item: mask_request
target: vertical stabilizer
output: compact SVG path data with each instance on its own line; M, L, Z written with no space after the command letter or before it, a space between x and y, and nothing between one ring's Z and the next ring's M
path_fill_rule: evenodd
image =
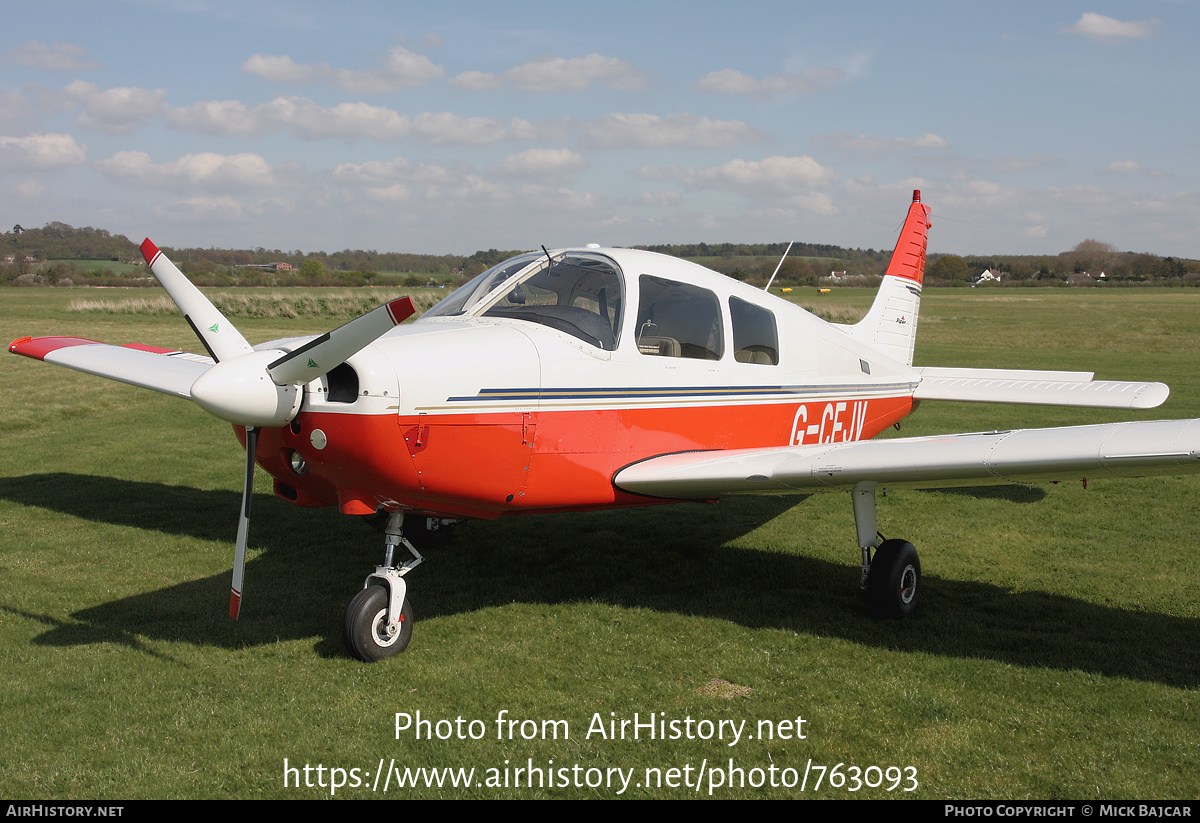
M877 296L868 314L858 323L848 328L849 333L857 340L868 344L901 363L912 365L925 263L930 210L921 202L919 190L913 192L913 200Z

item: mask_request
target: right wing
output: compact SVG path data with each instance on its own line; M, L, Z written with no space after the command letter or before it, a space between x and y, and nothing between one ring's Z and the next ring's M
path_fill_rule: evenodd
M926 488L971 486L1113 475L1122 477L1200 472L1200 419L1144 421L1069 427L1004 431L758 449L677 453L650 458L618 470L612 481L617 488L628 492L667 499L712 499L736 493L782 493L853 487L860 482L873 482L894 487Z
M82 338L60 337L26 338L10 343L9 351L16 354L184 398L191 398L191 388L196 379L213 366L213 359L179 351L137 344L123 346L109 345Z

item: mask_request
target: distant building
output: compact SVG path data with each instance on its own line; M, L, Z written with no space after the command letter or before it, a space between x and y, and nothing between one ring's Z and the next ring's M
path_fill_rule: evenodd
M991 282L1001 282L1002 272L998 271L993 272L991 269L985 269L976 281L976 284Z
M293 271L294 267L290 263L284 262L277 262L266 264L243 264L235 266L238 268L253 269L257 269L269 271Z

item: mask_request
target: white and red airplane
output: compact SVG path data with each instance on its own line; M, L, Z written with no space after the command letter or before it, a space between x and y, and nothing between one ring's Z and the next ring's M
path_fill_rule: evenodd
M298 506L338 506L343 513L386 519L386 556L350 604L344 622L345 641L356 656L373 661L405 650L413 627L404 576L423 559L412 543L447 533L459 519L624 507L728 495L840 489L851 493L862 563L862 584L873 615L902 617L916 608L921 588L921 566L913 545L877 532L875 502L877 486L944 487L1113 474L1128 476L1200 470L1200 420L1158 421L871 441L914 410L919 400L946 400L1141 409L1159 406L1169 394L1164 384L1093 381L1091 373L929 368L912 366L930 213L916 192L873 307L857 325L829 324L789 302L686 261L643 251L599 247L533 252L512 258L477 276L409 325L398 325L415 310L409 298L395 300L319 337L283 339L252 346L148 239L141 247L148 262L208 352L208 358L144 345L114 346L77 338L23 338L8 347L15 353L185 398L229 422L248 446L230 606L234 618L240 609L254 463L273 475L275 495Z

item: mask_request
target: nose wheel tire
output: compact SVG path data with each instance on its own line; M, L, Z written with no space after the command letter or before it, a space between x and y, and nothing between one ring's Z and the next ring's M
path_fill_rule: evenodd
M917 607L921 586L921 566L915 546L906 541L893 539L884 541L877 549L871 562L866 591L868 605L872 617L883 619L895 619L905 617L913 613Z
M357 594L351 602L347 610L344 623L344 640L355 657L367 662L382 660L404 651L409 644L413 628L413 616L409 600L404 598L399 626L389 633L387 621L388 591L382 586L374 585L366 588Z

